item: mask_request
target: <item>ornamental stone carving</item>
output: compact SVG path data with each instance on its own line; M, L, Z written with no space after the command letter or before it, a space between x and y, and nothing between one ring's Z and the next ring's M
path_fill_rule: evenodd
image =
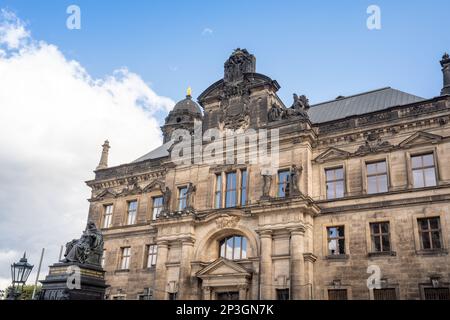
M222 215L216 219L216 224L218 229L231 228L235 228L240 220L240 217L236 216L224 215Z

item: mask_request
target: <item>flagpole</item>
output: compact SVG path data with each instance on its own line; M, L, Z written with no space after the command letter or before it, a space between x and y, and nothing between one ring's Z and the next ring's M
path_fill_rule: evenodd
M34 300L36 292L37 287L37 283L39 278L42 262L45 250L45 248L42 248L42 250L39 265L37 273L36 278L32 295L32 300Z

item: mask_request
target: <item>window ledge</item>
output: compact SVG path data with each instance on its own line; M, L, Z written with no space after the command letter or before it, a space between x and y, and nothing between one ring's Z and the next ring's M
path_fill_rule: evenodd
M338 255L330 255L326 256L326 258L327 260L336 261L348 260L349 259L349 255L345 254L342 254Z
M125 273L130 272L130 269L119 269L115 271L116 275L118 273Z
M417 249L416 254L426 256L433 256L446 255L448 254L448 250L444 249L437 249L425 250L421 249L423 250L418 250Z
M383 252L370 252L368 253L368 257L372 257L370 258L376 257L380 257L393 256L397 256L397 253L394 251L387 251Z

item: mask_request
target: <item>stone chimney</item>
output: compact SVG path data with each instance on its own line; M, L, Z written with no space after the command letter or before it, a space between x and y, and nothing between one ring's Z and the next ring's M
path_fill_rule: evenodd
M448 53L445 53L440 63L441 63L443 75L443 79L444 84L443 88L441 92L441 95L450 95L450 57Z
M101 158L99 164L96 169L97 170L105 169L108 168L108 156L110 147L109 142L107 139L102 146L103 148Z

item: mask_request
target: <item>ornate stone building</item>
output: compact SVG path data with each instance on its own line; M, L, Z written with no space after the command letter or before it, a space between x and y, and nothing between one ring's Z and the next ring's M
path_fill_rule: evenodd
M210 86L194 101L189 93L169 114L163 127L164 144L131 163L115 167L107 166L109 143L105 143L100 163L93 180L86 183L92 188L88 218L103 228L105 243L104 260L110 299L448 299L450 286L450 238L450 60L447 54L442 59L444 86L440 95L427 100L389 87L310 106L306 97L294 95L294 104L286 106L277 95L279 85L275 80L256 72L256 58L245 50L237 49L225 63L224 77ZM254 129L279 130L279 163L277 171L265 171L261 163L174 164L171 155L177 144L171 135L176 129L189 130L193 135L205 133L212 128L221 130ZM211 142L204 142L194 153L198 155ZM194 128L200 122L200 132Z

